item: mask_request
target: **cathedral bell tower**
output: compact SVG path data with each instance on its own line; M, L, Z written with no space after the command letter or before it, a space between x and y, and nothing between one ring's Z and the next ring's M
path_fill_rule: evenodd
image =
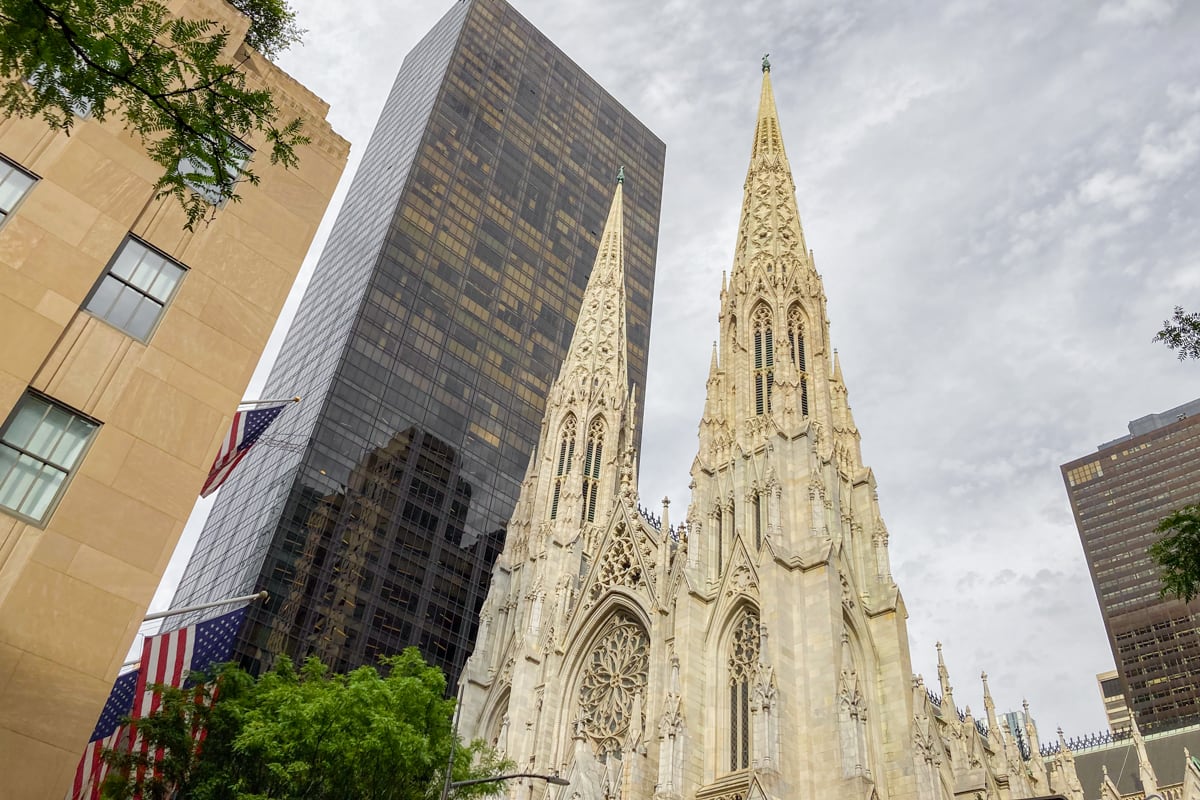
M887 798L911 781L911 672L903 603L890 573L887 532L878 510L873 473L864 465L837 354L831 349L824 288L805 240L771 84L769 62L764 58L761 92L732 267L720 290L719 339L714 345L697 453L691 469L693 495L687 517L687 553L674 599L676 639L670 644L680 660L687 733L692 742L683 771L702 779L685 797L729 796Z
M571 780L570 797L600 800L609 797L649 797L655 784L646 728L652 696L661 695L668 681L662 611L667 565L679 546L671 537L669 522L653 519L639 508L636 495L635 392L629 389L627 372L622 169L568 353L550 392L538 444L530 462L482 612L475 648L462 677L462 737L484 739L515 762L521 771L562 774ZM546 783L510 781L510 797L542 797Z

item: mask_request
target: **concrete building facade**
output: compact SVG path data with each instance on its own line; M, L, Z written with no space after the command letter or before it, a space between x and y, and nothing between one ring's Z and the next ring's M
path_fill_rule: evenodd
M261 184L241 187L242 202L218 208L212 221L188 232L177 200L153 198L162 170L117 120L80 119L69 137L37 120L8 118L0 121L0 477L0 782L4 797L61 799L218 449L346 162L349 145L327 125L325 103L242 42L249 20L220 0L170 4L176 11L218 21L231 31L230 54L242 62L251 82L272 90L281 116L302 118L311 143L298 148L299 167L289 170L252 155ZM248 146L268 151L268 142L251 140Z
M1130 434L1099 446L1096 452L1061 465L1062 473L1113 652L1121 688L1138 726L1147 733L1200 721L1200 599L1188 603L1160 596L1159 570L1148 554L1148 547L1162 535L1155 530L1160 519L1181 506L1200 501L1200 400L1129 422Z
M267 394L306 398L272 433L277 443L255 449L222 489L175 597L176 607L265 588L272 598L251 608L236 654L244 665L257 670L282 653L297 659L316 654L337 670L349 669L414 644L454 680L470 648L492 563L499 551L555 371L566 351L607 208L609 187L620 166L636 181L637 210L625 225L631 380L644 383L665 147L646 127L504 0L457 2L406 57L267 385Z

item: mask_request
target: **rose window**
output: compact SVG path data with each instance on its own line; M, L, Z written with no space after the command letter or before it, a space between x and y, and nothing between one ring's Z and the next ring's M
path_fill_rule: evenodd
M619 612L610 619L588 658L579 691L579 717L581 729L601 755L620 751L632 723L640 726L643 720L632 720L634 698L640 695L644 703L648 676L648 637L641 625L628 614Z

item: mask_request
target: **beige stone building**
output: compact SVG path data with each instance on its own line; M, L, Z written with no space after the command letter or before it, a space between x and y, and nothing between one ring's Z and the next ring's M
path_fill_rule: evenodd
M223 22L252 84L271 88L283 119L301 116L311 143L298 149L300 167L289 171L252 156L262 184L240 189L243 201L217 209L213 222L188 233L177 201L153 199L161 169L115 119L103 123L81 118L69 137L35 120L0 120L0 479L0 797L61 799L170 556L346 162L349 145L325 122L327 104L241 42L249 22L221 0L193 0L171 4L185 13ZM266 152L267 142L246 142Z
M561 774L572 783L555 796L572 800L810 798L857 800L1013 800L1057 793L1083 800L1069 751L1044 757L1032 721L1017 735L1001 728L984 678L985 718L957 709L947 668L939 657L938 693L911 672L904 601L890 571L887 532L878 507L873 471L864 464L840 366L831 346L823 287L804 237L770 82L766 65L732 271L720 289L719 340L714 347L686 518L673 528L664 502L661 519L643 511L638 502L632 407L626 370L622 248L622 186L618 185L569 353L549 396L546 416L483 610L477 645L461 680L463 734L491 741L523 770ZM510 798L544 797L545 782L510 782Z

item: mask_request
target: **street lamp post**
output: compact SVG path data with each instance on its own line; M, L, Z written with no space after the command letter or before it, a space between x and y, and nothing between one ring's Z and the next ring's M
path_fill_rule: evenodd
M447 789L452 789L466 786L497 782L517 778L531 778L543 780L552 785L563 786L569 786L571 782L557 775L548 775L536 773L513 773L497 776L450 782Z
M452 725L452 737L451 746L440 796L440 800L448 800L449 794L452 789L468 786L490 783L520 778L529 778L543 780L552 785L563 786L571 785L569 781L557 775L549 775L529 772L511 773L495 776L457 781L451 781L455 754L457 747L457 735L465 686L465 682L460 684Z

